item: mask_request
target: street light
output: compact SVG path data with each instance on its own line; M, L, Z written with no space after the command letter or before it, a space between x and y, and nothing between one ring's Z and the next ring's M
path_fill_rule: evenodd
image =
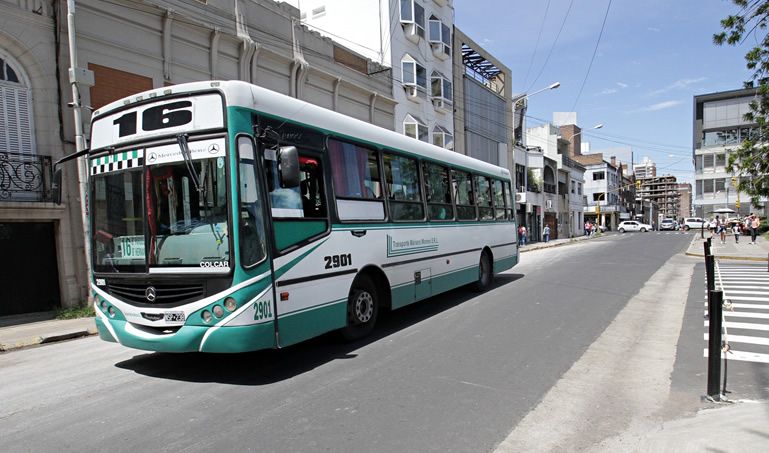
M599 129L603 127L602 123L597 125L590 128L581 130L578 132L570 136L567 140L567 141L571 142L572 139L578 135L579 135L587 131L598 129Z
M560 82L556 82L546 87L531 93L522 93L513 98L513 101L516 107L518 107L518 103L536 94L549 90L558 88L560 86Z

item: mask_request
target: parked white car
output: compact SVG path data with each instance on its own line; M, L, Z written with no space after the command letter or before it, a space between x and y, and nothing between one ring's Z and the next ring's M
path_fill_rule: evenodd
M701 218L697 217L691 217L689 218L685 218L683 224L683 230L688 231L691 229L708 229L708 223Z
M652 226L647 224L636 221L622 221L618 226L618 230L620 233L636 231L644 232L652 230Z

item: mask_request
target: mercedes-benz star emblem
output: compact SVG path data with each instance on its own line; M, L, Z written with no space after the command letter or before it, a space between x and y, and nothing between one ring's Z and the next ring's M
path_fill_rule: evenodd
M157 296L156 291L154 287L150 286L145 291L145 295L146 299L150 302L154 302L155 301Z

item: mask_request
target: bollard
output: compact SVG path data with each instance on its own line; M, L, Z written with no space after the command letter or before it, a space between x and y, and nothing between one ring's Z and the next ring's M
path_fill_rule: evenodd
M715 257L712 255L705 255L706 273L706 281L708 296L708 302L710 298L709 292L715 290L715 275L714 277L715 269Z
M719 388L720 380L720 370L722 315L723 291L709 291L708 303L709 325L708 360L707 395L715 400L720 401L720 392Z
M703 242L704 251L704 255L707 256L712 254L711 251L711 238L709 238Z

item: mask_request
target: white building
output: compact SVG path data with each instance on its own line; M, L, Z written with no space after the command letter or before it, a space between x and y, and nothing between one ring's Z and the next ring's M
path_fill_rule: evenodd
M583 182L586 169L583 165L567 156L568 142L564 137L560 128L552 124L543 124L526 130L526 143L532 148L541 148L543 155L542 179L546 182L553 178L555 194L551 194L544 190L542 224L549 224L552 230L556 230L560 237L572 237L582 235L584 222L584 207ZM547 160L555 163L556 171L548 170ZM538 198L537 194L532 194L532 202ZM540 173L532 167L534 175Z
M396 103L394 131L449 149L454 149L454 122L453 118L454 98L452 56L454 52L452 48L453 10L452 0L288 0L301 9L302 23L390 69L393 85L392 97Z

